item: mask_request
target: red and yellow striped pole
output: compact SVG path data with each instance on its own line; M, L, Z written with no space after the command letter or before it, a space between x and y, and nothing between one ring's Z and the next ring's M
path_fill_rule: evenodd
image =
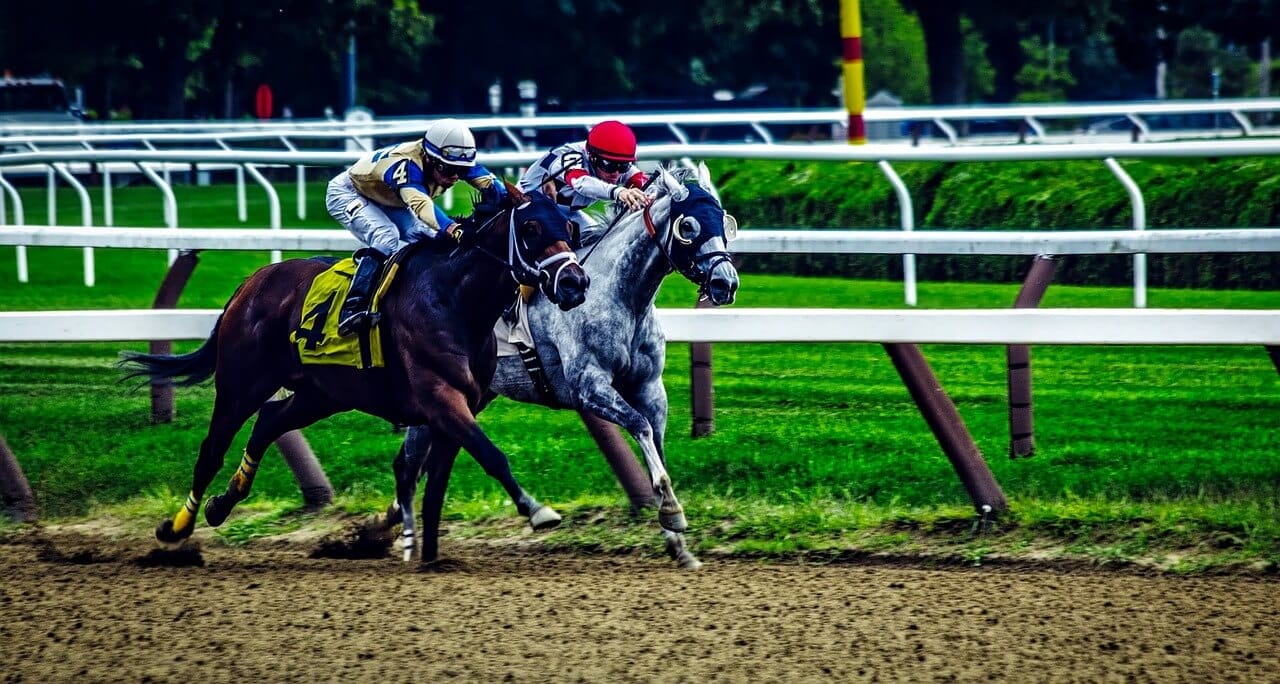
M862 28L858 0L841 0L841 32L843 52L843 91L846 108L848 112L848 144L855 145L866 143L866 132L863 114L865 103L864 69L862 54Z

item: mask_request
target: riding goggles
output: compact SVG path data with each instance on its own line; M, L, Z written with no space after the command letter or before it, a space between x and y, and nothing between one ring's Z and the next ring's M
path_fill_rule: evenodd
M631 167L631 162L627 161L617 161L605 159L597 156L593 158L592 162L594 166L603 172L608 173L620 173Z
M448 162L469 163L474 162L477 156L477 151L475 147L450 145L440 148L440 156Z

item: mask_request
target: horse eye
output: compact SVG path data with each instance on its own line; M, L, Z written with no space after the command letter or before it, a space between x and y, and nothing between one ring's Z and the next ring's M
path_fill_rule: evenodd
M676 238L683 243L688 244L692 242L698 235L700 231L700 225L696 218L692 217L686 217L676 223Z
M521 232L527 236L537 235L540 229L540 224L535 220L530 219L522 223L520 227Z
M724 235L726 242L730 242L734 240L738 237L738 223L735 217L726 212L724 215Z

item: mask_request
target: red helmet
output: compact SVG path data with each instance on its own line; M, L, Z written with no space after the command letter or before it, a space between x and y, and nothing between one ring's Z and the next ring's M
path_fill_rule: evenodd
M606 159L616 161L632 162L636 160L636 137L630 127L618 121L610 120L599 123L588 132L587 143L588 152Z

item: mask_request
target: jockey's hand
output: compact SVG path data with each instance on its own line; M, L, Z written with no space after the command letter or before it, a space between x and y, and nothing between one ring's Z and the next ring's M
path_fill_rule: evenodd
M623 204L630 210L637 210L645 208L652 202L652 198L637 188L624 187L619 190L617 194L617 201Z
M480 190L480 196L478 201L474 204L474 212L488 216L498 212L501 205L501 201L506 193L502 186L497 184L493 184Z
M459 245L463 237L463 232L459 223L451 223L450 225L439 230L434 237L422 240L433 252L442 253L450 252Z
M440 232L439 239L454 246L461 244L464 238L464 231L461 223L452 223Z

